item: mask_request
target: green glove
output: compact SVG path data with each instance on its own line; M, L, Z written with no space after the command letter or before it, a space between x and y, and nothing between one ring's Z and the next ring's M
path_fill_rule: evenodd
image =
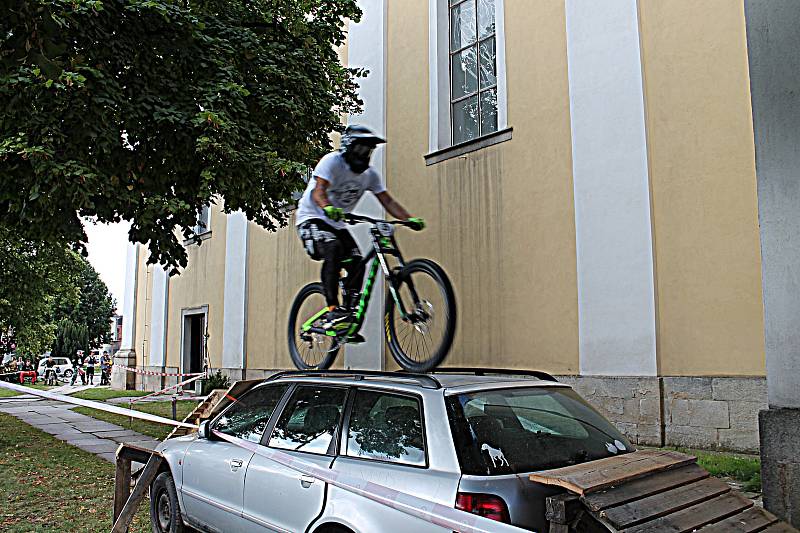
M411 217L406 220L409 227L415 231L420 231L425 228L426 224L423 218Z
M323 210L328 218L334 221L339 221L344 220L345 214L342 208L335 207L331 205L323 207Z

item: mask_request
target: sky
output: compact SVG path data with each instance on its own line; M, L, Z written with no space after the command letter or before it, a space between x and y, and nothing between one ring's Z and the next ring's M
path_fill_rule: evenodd
M98 272L102 280L106 283L112 296L116 301L117 313L121 315L124 295L126 256L128 239L127 234L130 224L126 222L114 224L94 224L84 219L85 230L88 237L88 260Z

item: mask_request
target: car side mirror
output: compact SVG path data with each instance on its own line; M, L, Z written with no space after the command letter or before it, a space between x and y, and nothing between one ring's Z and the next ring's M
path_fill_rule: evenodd
M210 439L212 433L210 428L209 421L205 421L200 424L198 431L198 437L202 439Z

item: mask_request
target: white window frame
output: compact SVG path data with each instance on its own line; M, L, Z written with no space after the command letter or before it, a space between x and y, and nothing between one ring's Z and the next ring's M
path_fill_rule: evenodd
M201 212L200 218L202 219L203 212L206 216L205 227L202 227L199 223L195 225L193 229L194 233L198 236L206 234L211 232L211 213L210 204L206 204L203 208Z
M449 12L449 0L429 0L429 151L434 152L453 146L452 135L450 80L450 52L449 45L450 35ZM498 132L508 129L504 9L504 0L495 0L495 23L498 123ZM466 142L469 143L479 141L481 137Z

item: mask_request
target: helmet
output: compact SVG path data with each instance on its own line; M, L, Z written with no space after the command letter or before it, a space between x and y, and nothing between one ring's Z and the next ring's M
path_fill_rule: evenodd
M362 174L369 166L371 153L378 144L384 144L386 140L376 135L368 128L362 125L348 125L341 139L341 151L346 162L355 173Z

